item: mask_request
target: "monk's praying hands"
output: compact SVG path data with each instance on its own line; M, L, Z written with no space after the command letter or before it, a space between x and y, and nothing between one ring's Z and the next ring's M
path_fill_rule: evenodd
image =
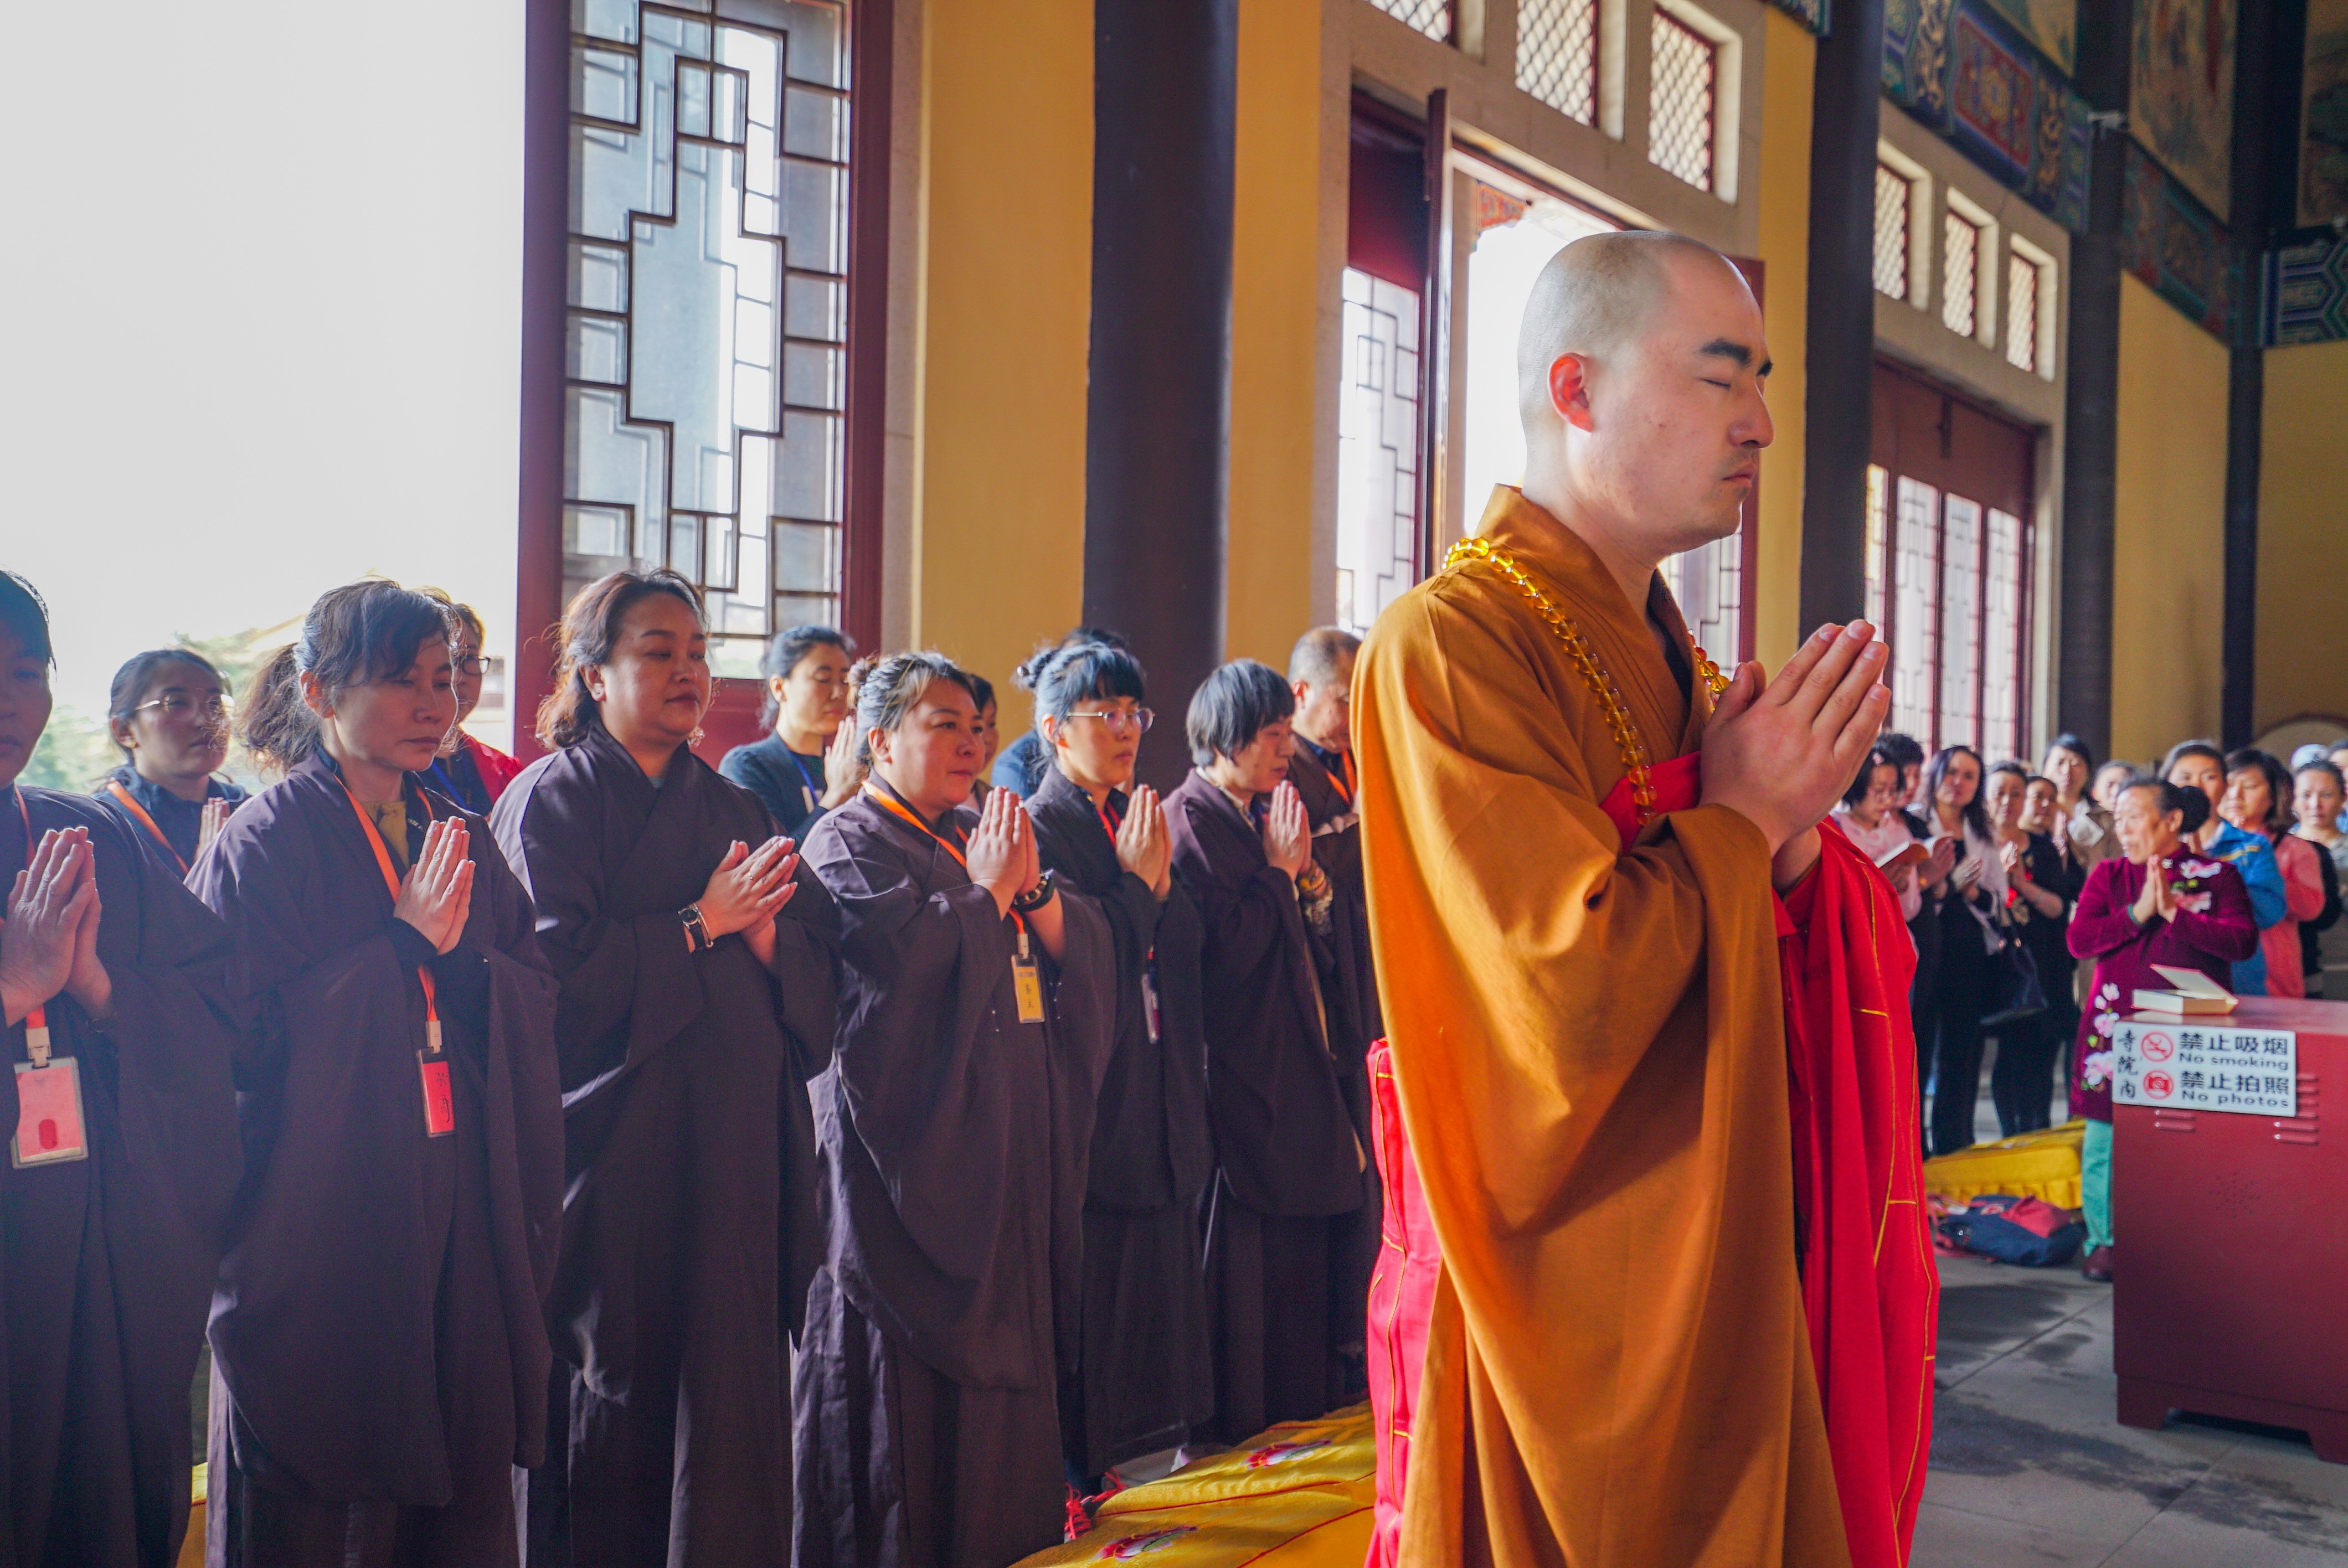
M1817 824L1838 798L1881 727L1890 695L1879 681L1887 651L1869 623L1858 620L1844 627L1823 627L1765 686L1757 661L1740 666L1705 729L1703 745L1703 801L1731 806L1763 830L1773 851L1775 880L1782 889L1799 878L1817 858Z

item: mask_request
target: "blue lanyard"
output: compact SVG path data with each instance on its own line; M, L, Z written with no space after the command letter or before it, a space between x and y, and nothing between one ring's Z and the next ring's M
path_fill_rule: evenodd
M786 753L792 761L802 780L806 806L811 813L815 808L822 791L817 779L809 776L804 759L793 750L786 746Z

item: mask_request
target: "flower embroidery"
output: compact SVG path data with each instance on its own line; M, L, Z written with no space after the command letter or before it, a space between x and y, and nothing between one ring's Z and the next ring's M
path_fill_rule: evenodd
M2108 1083L2115 1069L2116 1052L2109 1050L2089 1053L2083 1061L2083 1085L2089 1090L2101 1089Z
M2096 1030L2101 1035L2107 1035L2116 1030L2118 1026L2119 1020L2116 1011L2106 1010L2096 1014L2093 1020Z
M2188 859L2178 866L2186 877L2197 880L2214 876L2219 868L2218 863Z
M2177 896L2177 905L2180 911L2199 914L2209 909L2213 897L2212 892L2205 891L2179 892Z

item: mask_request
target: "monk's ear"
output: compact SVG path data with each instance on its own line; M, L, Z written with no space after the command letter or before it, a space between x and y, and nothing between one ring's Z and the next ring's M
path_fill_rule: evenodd
M1552 407L1563 422L1585 432L1595 428L1589 395L1590 373L1593 363L1586 356L1568 353L1558 357L1550 366L1548 384Z

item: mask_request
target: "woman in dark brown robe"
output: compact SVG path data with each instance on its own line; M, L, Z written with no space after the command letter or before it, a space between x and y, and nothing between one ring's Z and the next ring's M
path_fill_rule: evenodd
M798 1568L1006 1564L1060 1540L1065 1496L1056 1389L1076 1350L1086 1151L1113 1016L1111 942L1098 908L1041 875L1032 829L1016 795L996 790L977 815L962 809L983 756L975 698L966 675L937 654L904 654L880 661L860 687L857 720L872 774L860 795L828 815L810 835L806 858L839 906L844 963L836 1061L815 1088L827 1257L809 1291L807 1332L795 1375Z
M242 717L247 744L286 776L238 811L191 873L191 887L227 924L235 942L232 989L253 1020L236 1069L247 1165L215 1294L208 1555L211 1568L489 1568L518 1561L512 1467L540 1460L550 1354L542 1315L561 1215L562 1133L553 1035L555 985L534 940L530 904L479 821L417 784L455 716L448 626L439 603L379 579L331 591L309 611L297 643L266 670Z
M227 932L179 883L177 871L94 801L16 782L49 715L50 634L42 603L22 579L0 571L0 994L10 1071L0 1071L0 1134L12 1142L0 1171L0 1473L6 1475L0 1561L9 1568L169 1568L188 1526L191 1445L188 1406L218 1254L218 1231L240 1169L230 1060L235 1039L226 992Z
M1192 699L1186 725L1197 769L1166 801L1175 870L1204 919L1203 970L1210 1118L1219 1165L1207 1226L1207 1279L1217 1347L1217 1437L1237 1442L1278 1421L1316 1417L1343 1403L1358 1375L1341 1351L1364 1340L1367 1282L1353 1266L1351 1217L1364 1205L1366 1162L1351 1106L1367 1098L1346 1081L1361 1064L1332 1054L1332 1035L1342 1029L1341 977L1328 942L1335 890L1313 862L1306 812L1285 774L1294 697L1277 673L1244 659L1213 671Z
M1086 1497L1104 1490L1104 1471L1148 1453L1184 1443L1213 1413L1212 1358L1198 1209L1214 1163L1207 1128L1199 911L1172 876L1165 816L1154 791L1132 784L1139 741L1149 724L1140 666L1128 652L1102 643L1045 651L1022 671L1053 764L1028 802L1043 866L1098 904L1114 940L1116 1005L1113 1050L1098 1098L1084 1211L1084 1276L1078 1374L1063 1390L1063 1435L1073 1485Z
M689 582L669 571L620 571L584 589L566 614L557 692L540 717L540 738L555 752L523 770L491 813L500 847L534 897L539 938L561 984L555 1020L569 1138L562 1252L551 1313L561 1357L549 1415L560 1440L530 1484L531 1564L788 1563L790 1538L788 1348L816 1259L812 1123L805 1083L829 1056L836 1008L828 903L757 797L723 779L687 749L712 693L701 606Z

